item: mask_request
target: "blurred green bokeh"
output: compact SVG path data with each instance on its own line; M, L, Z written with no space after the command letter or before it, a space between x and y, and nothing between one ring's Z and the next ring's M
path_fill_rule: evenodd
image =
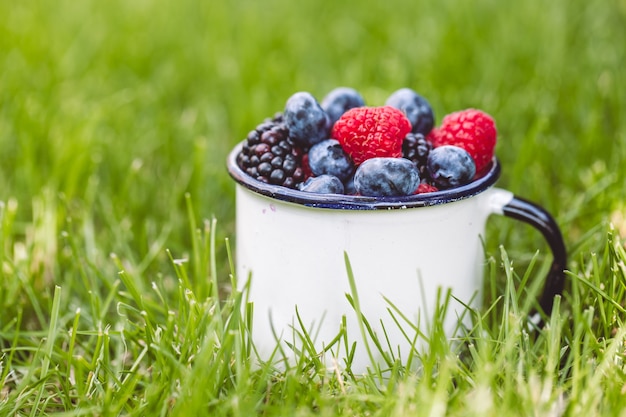
M0 386L0 415L64 411L69 415L165 415L175 407L183 415L196 415L184 407L227 415L359 415L401 415L387 410L421 411L424 403L432 414L470 415L466 398L477 415L519 415L538 405L535 414L557 415L564 400L572 405L564 413L597 409L599 415L624 398L623 347L624 263L623 239L626 235L626 0L476 0L298 1L276 0L5 0L0 2ZM350 377L346 393L342 375L308 378L309 372L281 375L253 371L237 315L221 317L220 303L237 312L233 299L208 295L227 294L230 268L224 237L235 238L234 187L224 163L229 150L265 118L281 110L291 93L308 90L319 99L338 85L357 88L370 106L382 105L393 91L409 86L429 100L439 123L445 114L473 106L494 116L499 134L496 152L504 167L499 185L546 207L561 226L569 254L568 292L536 345L512 305L543 277L551 259L544 239L533 229L497 216L490 220L485 241L487 273L487 323L494 317L493 341L480 330L475 369L447 348L426 358L433 372L380 386L368 379L361 385ZM217 217L217 230L204 220Z
M116 250L106 230L118 224L127 226L135 249L141 254L165 225L171 227L170 244L184 251L186 230L185 193L191 195L198 217L218 217L223 235L233 234L234 189L223 162L229 149L264 118L282 109L286 99L295 91L308 90L320 99L331 89L344 84L360 90L369 105L380 105L397 88L413 87L431 102L438 121L447 113L467 107L481 108L494 116L500 129L497 153L505 166L501 185L541 203L555 213L572 239L610 215L624 194L625 124L626 1L622 0L501 2L496 0L431 2L400 0L363 2L166 0L109 1L28 0L0 3L0 172L0 201L15 198L23 205L19 215L29 219L30 201L45 190L61 196L67 216L87 210L93 213L104 246Z

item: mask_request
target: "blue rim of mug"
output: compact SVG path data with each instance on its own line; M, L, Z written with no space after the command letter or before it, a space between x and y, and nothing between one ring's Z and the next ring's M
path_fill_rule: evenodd
M244 142L240 142L230 153L227 160L227 166L230 176L240 185L255 193L271 198L308 207L342 210L358 210L403 209L430 206L449 203L471 197L481 193L495 184L501 174L501 168L498 160L495 155L487 172L479 178L468 184L451 189L400 197L376 197L334 194L321 194L306 192L277 185L269 184L256 180L243 171L236 162L237 157Z

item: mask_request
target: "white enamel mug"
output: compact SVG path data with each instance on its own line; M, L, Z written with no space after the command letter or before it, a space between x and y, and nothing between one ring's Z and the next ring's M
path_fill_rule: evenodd
M470 184L450 190L398 198L389 198L307 193L257 181L246 174L235 163L241 144L230 153L228 160L229 173L236 182L236 272L242 286L250 276L248 296L253 308L252 341L261 360L297 358L301 348L318 353L333 366L349 364L352 372L361 374L374 360L384 367L390 360L380 357L377 349L366 350L365 343L372 344L372 333L395 359L405 360L413 350L424 346L425 334L442 294L450 291L444 324L449 338L454 337L460 321L467 323L467 306L480 308L482 299L484 255L482 242L488 217L493 214L502 215L529 223L542 232L553 252L553 263L538 304L545 314L551 313L553 296L562 291L566 254L560 230L552 217L540 207L494 185L500 175L500 165L495 157L488 173ZM356 342L356 350L343 348L336 338L343 327L351 342ZM351 266L354 288L349 278L346 258ZM363 316L371 328L363 331ZM537 323L540 315L531 318Z

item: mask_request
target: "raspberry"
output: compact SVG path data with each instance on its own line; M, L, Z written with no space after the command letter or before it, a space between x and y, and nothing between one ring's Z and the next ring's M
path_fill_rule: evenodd
M306 154L302 155L301 162L304 179L305 180L313 176L312 170L311 170L309 162L309 157L308 153L304 153Z
M421 182L413 194L420 194L438 191L440 190L437 187L426 182Z
M368 159L376 157L394 157L398 158L402 156L402 147L403 139L412 129L411 123L401 110L388 106L380 107L361 107L353 108L344 113L335 124L332 130L331 137L338 140L342 147L351 158L357 166Z
M435 128L429 133L428 138L433 144L434 148L445 145L454 145L465 149L472 157L476 165L476 173L479 174L483 173L490 163L494 154L494 150L496 142L497 132L494 120L490 115L482 111L474 109L466 109L446 115L443 119L440 128Z

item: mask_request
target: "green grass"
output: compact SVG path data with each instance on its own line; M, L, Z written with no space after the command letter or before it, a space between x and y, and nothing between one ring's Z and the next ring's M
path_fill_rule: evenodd
M626 71L626 4L625 0L480 1L290 2L284 0L252 1L72 1L29 0L0 2L0 314L0 415L69 415L356 416L623 415L625 389L626 237ZM523 318L532 306L533 284L542 278L550 260L547 246L537 232L503 218L490 219L486 242L487 305L474 313L477 328L457 351L436 330L416 372L397 366L392 373L360 376L326 370L313 355L305 354L293 365L281 370L270 365L252 366L245 293L230 291L235 277L231 275L234 249L234 187L225 170L226 153L262 119L281 109L290 94L304 89L319 97L340 84L359 89L369 104L380 105L392 91L408 85L429 99L437 117L467 107L481 108L496 117L499 133L497 152L504 169L499 185L545 206L561 225L569 254L566 290L542 332L528 334ZM346 340L359 340L360 334L347 334Z

